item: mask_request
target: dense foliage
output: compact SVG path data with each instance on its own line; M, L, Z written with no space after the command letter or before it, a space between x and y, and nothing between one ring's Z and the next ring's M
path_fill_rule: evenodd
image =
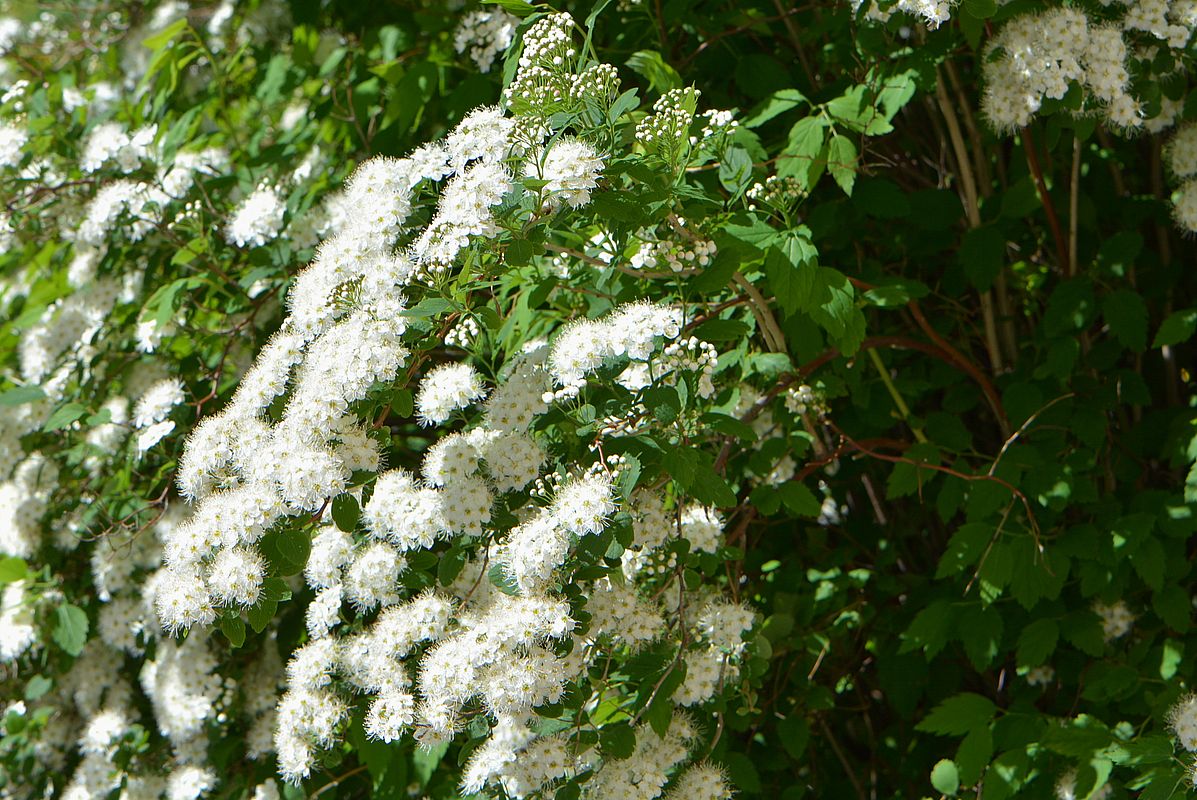
M1059 3L1033 0L789 5L781 0L466 5L273 0L123 3L0 4L0 232L0 794L14 798L538 797L555 798L893 797L1168 798L1197 786L1197 707L1190 555L1197 522L1197 424L1188 359L1197 322L1188 233L1197 230L1197 100L1190 102L1194 0Z

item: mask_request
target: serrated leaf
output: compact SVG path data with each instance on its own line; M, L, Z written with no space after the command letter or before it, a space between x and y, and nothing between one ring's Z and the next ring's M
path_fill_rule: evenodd
M799 90L790 88L775 92L768 97L747 115L741 123L743 127L751 129L758 127L779 115L795 108L808 101Z
M826 119L821 116L809 116L797 121L790 130L787 145L778 160L777 173L781 178L792 177L797 179L802 189L810 190L817 181L826 165L825 143L828 126Z
M1034 667L1045 664L1056 648L1059 635L1059 626L1054 620L1043 618L1035 621L1024 627L1019 636L1017 647L1017 662L1019 666Z
M993 755L994 750L993 735L988 725L974 729L967 734L957 751L955 762L958 768L961 785L972 786L979 782L983 772Z
M722 342L738 340L744 337L749 331L749 326L740 320L728 319L709 319L697 326L693 331L693 335L700 339L710 342Z
M822 510L822 504L815 496L811 490L798 480L790 480L776 487L777 492L782 502L790 513L796 516L811 518L818 518Z
M636 738L635 732L626 721L603 726L599 731L599 749L605 758L619 760L629 758L635 750Z
M651 88L655 91L663 94L673 89L681 88L683 84L681 77L675 69L667 63L659 52L651 50L642 50L634 53L625 62L628 67L648 80Z
M948 545L940 560L935 577L939 579L958 573L977 562L994 534L994 526L986 523L967 523L958 527L949 540Z
M1139 293L1128 289L1122 289L1109 293L1102 302L1102 314L1114 337L1127 348L1140 353L1146 348L1148 315L1146 304Z
M1177 345L1190 339L1197 330L1197 309L1188 309L1171 313L1161 324L1152 343L1152 348Z
M947 643L954 614L952 605L946 600L940 599L920 611L902 636L903 642L899 652L905 653L921 649L928 660L940 652Z
M1149 587L1156 590L1162 589L1166 565L1166 557L1163 547L1157 538L1149 536L1142 540L1130 555L1130 561L1136 572Z
M974 693L964 692L948 698L938 705L922 720L916 726L916 730L943 735L964 735L976 727L987 726L996 711L996 707L990 699Z
M851 196L856 178L857 156L857 149L855 145L848 137L840 135L833 137L829 145L827 160L827 167L832 177L846 195Z

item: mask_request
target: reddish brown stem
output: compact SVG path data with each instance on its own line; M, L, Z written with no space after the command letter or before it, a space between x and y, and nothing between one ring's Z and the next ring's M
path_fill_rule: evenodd
M1068 270L1069 259L1067 241L1047 188L1038 156L1029 127L1025 127L1020 130L1020 135L1029 168L1035 180L1056 246L1058 262L1062 270Z

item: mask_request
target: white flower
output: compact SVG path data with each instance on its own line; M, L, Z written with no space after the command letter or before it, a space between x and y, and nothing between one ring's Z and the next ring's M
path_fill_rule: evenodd
M254 247L263 245L277 237L283 228L283 220L286 209L285 203L278 190L263 183L239 205L228 225L226 234L229 241L241 247Z
M453 411L463 408L483 398L486 392L481 377L473 367L467 364L451 363L438 366L427 373L421 382L415 401L415 405L420 423L426 426L443 423L448 420Z
M557 209L566 204L573 208L578 208L589 203L592 189L596 189L604 161L588 143L575 139L560 139L552 144L540 165L531 160L525 168L525 173L528 177L539 178L548 182L544 187L546 208Z
M138 435L136 441L136 447L139 454L147 451L171 433L174 429L176 425L175 421L168 420L162 422L156 423L141 431Z

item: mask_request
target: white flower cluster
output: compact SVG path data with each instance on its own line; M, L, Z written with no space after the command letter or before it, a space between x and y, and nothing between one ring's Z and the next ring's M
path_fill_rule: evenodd
M950 19L952 7L956 4L951 0L899 0L893 5L879 3L878 0L851 0L855 12L859 12L862 5L868 4L866 18L886 23L896 13L904 13L919 18L934 30Z
M1095 603L1093 610L1100 618L1104 637L1107 642L1115 640L1124 636L1130 632L1134 625L1135 617L1125 602L1120 600L1112 604L1101 602Z
M240 247L255 247L264 245L278 236L284 225L285 204L278 190L263 182L244 199L234 212L226 231L228 240Z
M1127 35L1143 32L1175 49L1185 48L1197 23L1197 6L1190 0L1151 0L1128 3L1120 21L1096 23L1077 8L1058 8L1039 13L1018 15L1007 22L991 41L985 64L986 91L981 107L993 126L1005 132L1027 125L1046 98L1061 100L1073 85L1085 91L1083 113L1100 113L1113 126L1130 131L1145 126L1154 132L1167 127L1175 117L1175 103L1166 99L1160 115L1152 120L1144 120L1138 100L1129 93L1128 51Z
M16 167L23 158L23 149L28 141L28 133L24 128L9 122L0 122L0 168Z
M545 194L544 205L547 210L555 210L567 204L570 208L578 208L590 202L592 190L597 187L603 164L603 159L592 146L580 140L565 138L552 143L543 158L530 160L525 169L525 176L547 181L542 190Z
M1167 719L1168 724L1184 749L1190 752L1197 752L1197 695L1189 694L1180 698L1169 711Z
M608 361L625 356L634 361L647 361L652 354L657 338L674 339L680 334L682 321L680 310L646 303L634 303L620 307L602 319L577 321L567 326L553 341L548 364L550 373L557 386L562 387L551 398L546 394L546 402L555 398L575 396L585 384L585 378Z
M1173 214L1178 225L1183 229L1190 232L1197 232L1197 124L1187 123L1179 128L1166 145L1165 156L1169 172L1181 183L1173 196Z
M511 44L519 19L498 8L474 10L466 14L458 25L454 37L454 45L458 54L468 52L470 57L481 72L485 73L489 72L497 56L501 55Z
M452 413L482 399L486 393L481 377L474 368L466 364L451 363L438 366L424 376L415 399L415 405L420 423L426 426L441 424L448 420Z
M120 172L126 174L139 168L143 162L153 158L152 146L157 135L157 127L153 125L139 129L130 136L119 123L107 122L99 125L91 130L85 143L80 166L85 173L93 173L104 167L109 161L114 162Z

